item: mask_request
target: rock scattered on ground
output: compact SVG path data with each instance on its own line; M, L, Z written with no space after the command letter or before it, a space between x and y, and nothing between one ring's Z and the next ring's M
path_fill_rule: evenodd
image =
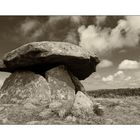
M80 91L78 91L76 95L75 101L72 108L72 111L71 111L73 115L79 117L79 116L85 118L88 116L92 116L94 114L93 109L93 104L92 100L83 93Z

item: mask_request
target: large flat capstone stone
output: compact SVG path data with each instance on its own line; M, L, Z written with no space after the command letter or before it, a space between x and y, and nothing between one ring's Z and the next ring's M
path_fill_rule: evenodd
M29 43L18 48L6 54L3 59L4 63L0 69L1 71L5 71L12 72L16 70L25 69L33 71L37 73L44 73L45 71L50 69L59 65L65 65L69 71L70 70L79 80L82 80L86 78L92 73L96 71L96 66L99 62L99 61L95 54L92 53L92 54L88 52L88 51L81 47L70 43L62 42L54 42L44 41L42 42L35 42Z

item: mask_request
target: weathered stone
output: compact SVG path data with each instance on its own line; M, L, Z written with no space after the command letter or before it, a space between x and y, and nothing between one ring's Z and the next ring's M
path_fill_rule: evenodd
M65 120L71 122L76 122L76 120L77 120L75 116L67 116Z
M4 109L3 105L1 108L0 106L0 112L4 110Z
M75 116L85 118L92 115L93 113L94 115L93 110L93 102L89 99L91 98L88 98L85 94L80 91L78 91L76 95L76 98L74 103L72 109L71 113Z
M96 103L93 107L95 109L93 109L95 113L96 114L100 116L102 116L104 113L104 108L100 103Z
M86 91L84 87L77 77L75 77L70 71L69 74L73 83L75 87L75 92L78 93L76 92L80 91L84 93L86 93Z
M28 102L23 105L26 109L36 109L37 107L31 103L28 103Z
M115 125L115 122L117 124L114 120L110 119L106 119L105 121L105 125Z
M30 121L25 124L27 125L37 125L41 123L40 121Z
M96 68L96 66L99 62L99 61L95 54L91 54L86 50L81 47L78 46L70 43L62 42L53 42L46 41L42 42L35 42L29 43L18 48L6 54L4 58L3 59L7 69L0 68L0 70L6 71L10 71L10 72L21 69L25 69L29 70L34 71L37 73L43 73L47 70L57 66L60 65L65 65L78 79L82 80L88 77L91 73L95 72Z
M7 68L3 61L4 60L0 60L0 71L7 71Z
M51 109L45 109L39 113L39 116L43 118L41 119L46 119L50 118L54 115L54 111L53 113Z
M25 104L30 103L34 105L45 105L49 104L51 95L51 91L49 85L44 77L42 77L42 76L29 71L17 71L10 75L5 81L1 89L0 94L0 103L5 103L7 104L12 103Z
M61 117L65 116L70 110L74 102L75 96L75 88L67 71L64 66L61 66L54 68L48 71L47 71L45 75L51 89L51 103L49 107L54 111L58 113Z
M62 106L62 103L57 101L53 101L55 102L50 103L49 108L53 111L59 111Z

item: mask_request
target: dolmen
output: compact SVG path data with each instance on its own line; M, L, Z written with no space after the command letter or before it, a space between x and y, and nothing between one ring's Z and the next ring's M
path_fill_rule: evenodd
M96 66L99 62L98 58L95 54L91 53L79 46L70 43L62 42L42 41L44 42L34 42L26 44L12 51L5 54L2 60L0 60L0 71L10 72L11 74L4 82L1 88L0 93L0 124L36 124L36 122L44 121L43 125L44 124L50 124L55 121L59 118L68 121L75 121L77 116L84 119L93 115L94 115L94 104L87 94L85 89L80 80L83 80L96 71Z

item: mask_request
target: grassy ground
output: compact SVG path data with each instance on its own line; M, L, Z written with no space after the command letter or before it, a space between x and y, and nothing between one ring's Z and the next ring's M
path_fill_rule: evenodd
M50 117L46 119L40 118L42 117L34 116L38 113L32 114L26 110L24 111L27 113L19 112L23 109L18 108L20 107L13 107L13 109L10 108L13 106L9 106L11 111L10 113L7 109L7 112L3 109L5 107L1 106L0 109L0 124L34 124L38 125L39 124L43 125L50 124L64 124L62 125L68 124L73 125L73 124L77 125L84 124L97 124L101 125L106 124L106 125L111 124L118 125L118 124L122 125L127 124L140 124L140 94L139 89L135 89L131 90L127 89L121 89L118 94L118 90L108 90L92 91L88 92L90 98L92 99L93 103L100 103L103 108L104 113L100 116L96 115L96 114L87 118L80 118L72 116L72 114L69 114L69 117L63 118L61 118L56 115ZM4 112L8 113L9 115L8 119L3 117L3 112Z
M140 97L136 96L134 97L130 97L116 98L118 99L112 98L99 98L93 99L100 103L104 106L104 116L103 114L102 119L104 119L104 124L140 124Z
M111 124L116 125L121 124L119 125L130 124L140 124L140 97L138 96L134 96L136 97L130 97L116 98L118 99L112 98L95 98L91 97L94 102L97 102L101 104L104 108L104 114L101 116L97 116L97 115L90 117L92 118L87 118L83 119L81 118L77 118L73 121L74 120L61 119L56 116L56 117L48 119L49 120L36 121L30 122L26 124L78 124L76 125L83 124L107 124L105 125Z

